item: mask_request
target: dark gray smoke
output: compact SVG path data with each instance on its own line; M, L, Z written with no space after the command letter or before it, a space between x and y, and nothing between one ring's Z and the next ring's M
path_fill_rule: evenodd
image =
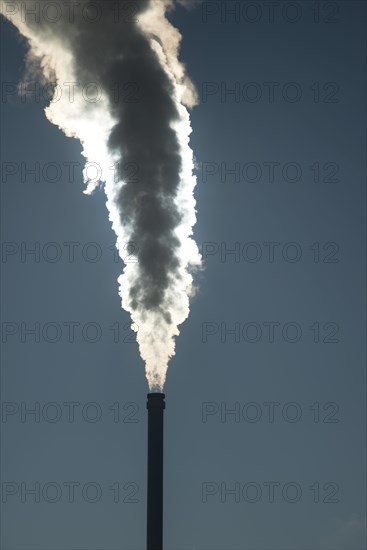
M84 146L84 154L90 161L92 152L98 149L102 158L107 203L119 246L126 238L138 248L137 262L127 265L119 281L123 307L129 311L136 326L141 354L146 362L147 374L151 388L162 388L169 358L174 354L174 336L178 334L177 326L188 316L188 296L191 284L190 267L200 263L197 247L191 238L191 228L195 220L195 204L192 194L195 182L192 176L192 153L188 146L190 127L183 96L192 97L193 88L177 58L179 35L165 17L165 9L172 7L170 0L121 0L117 14L115 1L105 0L98 2L79 1L80 8L64 13L64 3L60 0L61 19L57 20L57 11L39 12L39 17L28 17L20 8L14 12L12 2L5 1L2 11L30 41L30 57L40 58L44 76L56 75L57 86L65 85L63 78L72 76L83 90L93 83L100 90L101 98L94 102L86 101L78 91L73 103L63 98L46 110L47 117L67 134L79 138ZM120 179L105 173L108 164L118 166ZM134 178L124 174L124 167L133 167ZM29 0L28 7L38 4Z
M124 185L119 194L118 203L122 224L129 226L130 239L139 247L139 259L136 282L129 290L132 308L158 309L171 322L169 311L163 309L165 292L169 284L169 277L180 277L178 257L179 241L174 231L181 221L181 216L175 201L179 192L181 164L180 148L176 134L170 124L179 118L175 102L173 85L150 46L150 42L136 24L123 21L114 40L110 40L108 25L90 25L80 20L78 35L70 37L70 46L76 62L76 72L86 81L95 79L97 74L104 90L109 94L111 113L118 122L112 129L108 142L109 148L118 155L119 166L130 164L137 167L137 179ZM133 83L138 94L135 103L115 102L114 90L122 90L126 83ZM110 18L112 8L107 1L103 6L104 19ZM139 1L139 12L146 11L149 1ZM140 17L138 12L134 17Z

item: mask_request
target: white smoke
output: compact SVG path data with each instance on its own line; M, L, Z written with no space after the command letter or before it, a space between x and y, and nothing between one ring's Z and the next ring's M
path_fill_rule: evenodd
M80 140L86 162L100 165L109 215L121 255L127 242L133 241L139 249L137 263L127 263L118 280L122 307L129 312L136 330L140 353L145 362L147 379L151 390L163 390L169 360L175 353L175 338L179 333L178 327L189 315L189 300L193 287L192 272L201 265L201 258L196 244L192 238L192 228L197 220L193 192L197 181L193 174L193 154L188 143L191 129L188 107L195 105L197 98L195 89L178 57L181 35L166 18L166 11L173 8L173 0L139 0L134 21L113 20L110 0L100 2L102 18L92 24L85 20L82 9L88 9L88 0L81 0L71 19L69 10L58 21L50 11L45 18L39 2L2 0L1 13L14 24L29 43L28 64L29 69L38 61L45 80L56 83L55 96L45 111L48 120L59 127L66 135ZM131 81L131 76L138 74L138 83L145 91L138 103L122 106L113 102L109 86L114 83L111 74L116 75L116 81ZM113 167L126 161L138 164L141 174L135 183L117 177ZM95 102L85 101L84 91L91 82L99 83L102 92ZM92 193L99 184L95 181L88 182L85 172L86 193ZM40 9L39 16L27 16L27 11ZM63 10L66 4L60 0L52 3ZM151 105L162 114L151 113Z

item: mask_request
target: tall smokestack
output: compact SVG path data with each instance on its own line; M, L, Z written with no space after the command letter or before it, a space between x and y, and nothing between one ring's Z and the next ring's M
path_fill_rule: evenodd
M148 464L147 475L148 479L147 486L147 550L162 550L163 544L163 412L165 408L165 394L161 393L150 393L147 395L148 423Z

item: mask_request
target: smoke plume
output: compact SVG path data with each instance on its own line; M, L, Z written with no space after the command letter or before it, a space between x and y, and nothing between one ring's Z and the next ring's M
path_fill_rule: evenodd
M45 111L47 118L68 136L80 139L87 162L99 164L106 202L120 255L130 241L138 248L137 262L127 263L118 281L122 307L130 313L136 330L140 353L146 365L146 375L151 390L162 390L169 360L175 353L175 338L179 333L178 326L188 317L193 271L201 262L199 251L192 237L192 228L196 221L193 192L196 182L193 172L193 153L189 146L191 129L188 109L197 103L195 89L178 57L181 35L166 18L167 11L173 8L173 0L130 0L90 2L86 0L75 2L14 2L2 0L1 13L14 24L29 43L27 60L30 71L38 61L44 80L55 84L54 96ZM88 180L85 172L86 193L91 193L101 183Z

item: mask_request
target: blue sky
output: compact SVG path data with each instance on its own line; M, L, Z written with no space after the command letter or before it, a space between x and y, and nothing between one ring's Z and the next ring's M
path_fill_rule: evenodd
M172 550L362 550L365 546L365 153L366 149L365 74L366 4L358 1L322 2L283 2L271 12L267 2L211 2L190 11L180 8L169 17L183 34L181 57L198 89L201 104L192 111L192 145L197 163L197 223L194 236L204 254L205 270L196 276L198 290L177 342L177 353L169 367L166 386L165 437L165 548ZM24 102L3 85L18 83L24 72L25 45L9 22L1 21L3 101L1 105L2 217L2 544L5 550L141 550L145 543L146 451L146 379L127 313L121 309L116 280L124 265L114 260L112 232L102 190L89 197L83 194L81 145L64 135L44 116L45 101L29 97ZM71 178L67 163L75 163L75 174ZM39 182L29 170L40 170ZM61 172L53 183L55 165Z

